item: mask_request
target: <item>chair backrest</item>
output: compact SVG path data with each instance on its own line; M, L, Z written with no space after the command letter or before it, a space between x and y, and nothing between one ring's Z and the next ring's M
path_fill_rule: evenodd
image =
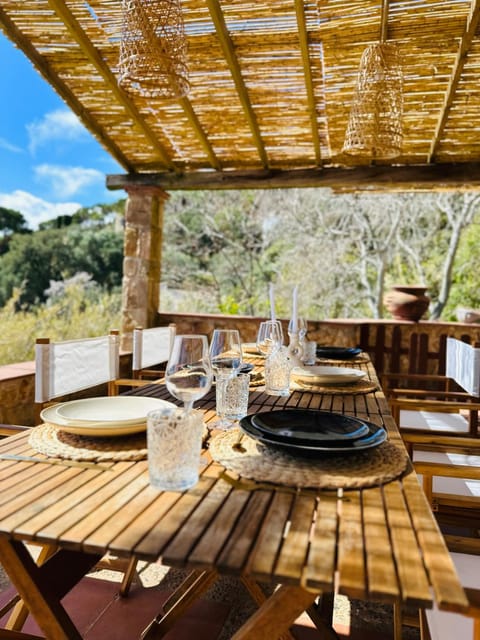
M480 397L480 349L474 347L462 341L450 337L447 339L446 354L446 376L452 379L471 395L475 397Z
M98 337L57 342L52 342L48 339L37 339L35 347L35 403L44 403L55 398L113 381L119 376L119 337L118 332L110 332L112 334Z
M148 328L149 329L135 328L133 332L133 342L132 365L133 376L137 377L142 369L161 364L168 361L168 360L175 336L176 328L175 324L171 324L167 326Z

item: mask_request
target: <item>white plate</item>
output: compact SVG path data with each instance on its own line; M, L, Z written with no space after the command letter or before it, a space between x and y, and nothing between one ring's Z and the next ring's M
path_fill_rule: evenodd
M65 420L83 423L95 423L102 422L128 424L126 423L137 424L144 420L147 413L159 406L159 399L155 398L135 396L101 396L64 402L56 405L56 414Z
M76 420L72 418L64 418L58 413L58 409L64 410L65 406L71 403L62 403L45 408L41 413L42 420L57 427L63 431L80 435L102 437L137 433L146 430L146 416L149 411L176 406L172 403L161 399L146 397L123 397L113 396L107 397L110 402L101 402L102 412L97 402L100 398L85 399L85 401L71 401L72 403L83 402L87 405L88 413L86 413L85 405L81 405L75 412L77 416L90 415L89 421ZM119 417L118 407L120 403L125 410L126 405L130 405L130 412L136 411L136 418L126 418L126 422ZM99 416L96 421L92 419L93 415ZM118 399L130 401L117 403ZM141 411L139 401L142 407Z
M246 353L258 355L262 355L258 350L256 343L242 343L242 351Z
M352 384L362 379L366 376L366 372L356 369L343 367L317 366L311 366L309 367L294 367L291 373L293 381L298 380L305 384Z

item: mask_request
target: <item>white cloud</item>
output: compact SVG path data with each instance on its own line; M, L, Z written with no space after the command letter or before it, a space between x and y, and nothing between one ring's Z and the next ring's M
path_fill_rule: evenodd
M86 187L102 183L106 180L103 173L95 169L76 167L70 167L46 164L35 167L35 176L40 181L48 181L56 198L62 199L71 197L81 191Z
M62 215L72 215L82 206L78 203L74 202L51 203L37 197L30 193L19 190L9 193L0 193L0 206L18 211L22 213L31 229L36 229L40 223L45 221L50 220Z
M16 153L23 153L23 149L15 145L14 145L3 138L0 138L0 148Z
M79 140L88 134L83 125L74 113L65 109L59 109L45 114L42 119L33 122L26 125L27 130L29 137L29 149L33 154L37 148L53 141L72 141Z

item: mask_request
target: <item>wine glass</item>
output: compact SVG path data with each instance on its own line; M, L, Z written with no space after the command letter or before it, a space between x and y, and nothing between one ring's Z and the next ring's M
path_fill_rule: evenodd
M168 391L175 397L183 402L185 413L190 412L194 402L204 396L209 390L212 384L213 374L209 356L207 337L202 335L176 335L174 341L171 353L166 367L165 378Z
M273 349L282 344L283 340L283 333L281 333L281 326L279 321L265 321L261 322L258 330L256 343L258 351L267 356Z
M233 423L225 419L223 415L223 407L226 396L228 383L231 378L236 375L242 365L242 351L240 335L238 330L226 329L215 329L212 335L209 352L212 368L215 373L217 413L221 420L213 423L211 427L225 430L232 427Z

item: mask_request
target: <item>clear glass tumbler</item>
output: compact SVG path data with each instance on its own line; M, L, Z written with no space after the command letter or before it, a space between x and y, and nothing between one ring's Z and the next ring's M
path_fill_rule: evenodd
M285 346L281 346L271 351L267 357L265 363L265 392L270 395L287 396L290 394L290 375L293 364L289 356L289 349Z
M238 420L247 415L248 411L250 376L248 373L243 374L241 373L228 378L221 384L216 384L216 413L221 417L229 421L233 421Z
M196 410L192 410L187 414L182 408L168 408L153 411L147 414L147 439L148 461L150 484L157 489L172 491L183 491L192 487L198 482L203 428L203 412Z
M307 365L314 365L316 362L316 355L317 341L305 341L303 346L304 348L302 358L303 363Z

